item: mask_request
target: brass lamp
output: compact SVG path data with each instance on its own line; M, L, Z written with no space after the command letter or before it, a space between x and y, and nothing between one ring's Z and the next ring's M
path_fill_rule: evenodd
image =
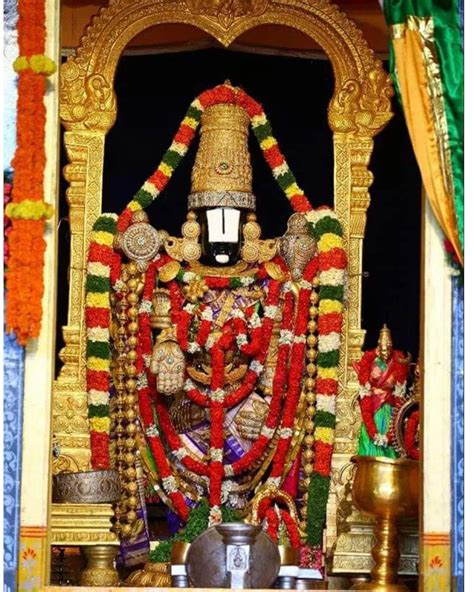
M355 456L350 459L356 465L352 489L352 498L355 506L361 511L377 519L374 531L376 543L372 550L372 554L375 564L371 572L371 581L353 585L352 590L369 590L381 592L408 592L409 588L398 582L398 567L400 555L397 536L397 521L402 517L413 517L417 515L418 503L419 465L417 461L406 459L392 459L383 457Z

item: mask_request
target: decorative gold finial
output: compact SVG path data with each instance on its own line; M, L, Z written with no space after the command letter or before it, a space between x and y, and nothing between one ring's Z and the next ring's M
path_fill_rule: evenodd
M233 104L219 104L208 107L202 114L200 134L200 143L192 173L192 182L191 193L188 199L188 209L196 209L206 207L233 207L251 210L255 210L255 197L252 193L252 172L248 147L248 132L250 121L248 114L240 106ZM225 82L231 86L230 81Z

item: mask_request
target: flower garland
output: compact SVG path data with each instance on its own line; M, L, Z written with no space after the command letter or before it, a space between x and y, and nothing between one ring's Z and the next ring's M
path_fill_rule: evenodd
M311 476L308 493L307 536L308 545L321 548L329 493L331 466L334 447L336 416L336 398L338 387L337 381L343 319L344 295L346 277L347 257L344 247L342 227L335 213L330 208L324 207L305 214L311 230L317 241L319 256L319 305L316 395L316 406L314 418L314 472Z
M294 549L299 549L301 542L297 524L288 511L280 508L277 506L269 508L264 515L265 525L264 529L270 538L278 545L282 545L289 546Z
M408 457L415 460L419 460L420 456L419 446L417 444L417 433L419 428L420 414L419 410L415 410L409 417L406 424L405 439L405 447L406 453Z
M52 208L43 201L44 192L43 181L45 162L45 135L46 109L43 101L46 88L45 76L52 74L56 68L52 60L44 56L46 34L45 21L45 2L40 0L18 0L18 40L20 55L14 66L18 74L17 125L17 147L12 164L15 171L15 183L12 193L12 200L5 212L11 219L11 229L8 236L9 250L9 265L6 275L6 330L15 332L19 343L25 346L28 340L39 336L42 315L43 275L43 260L45 248L44 232L45 222L53 213Z
M113 249L113 240L116 230L117 216L113 214L103 214L98 218L93 227L88 256L86 284L86 302L85 313L87 332L86 359L86 382L88 394L88 407L91 447L91 465L93 469L109 469L109 436L110 426L109 403L110 371L110 339L109 328L111 320L110 299L111 286L118 278L120 271L120 259Z

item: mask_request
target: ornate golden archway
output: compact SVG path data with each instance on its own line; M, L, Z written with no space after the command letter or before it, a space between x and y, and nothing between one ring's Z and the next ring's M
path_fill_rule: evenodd
M151 26L179 23L198 27L227 47L244 32L261 25L283 25L294 28L312 38L327 54L333 67L335 80L334 93L328 108L328 121L333 132L334 150L335 208L344 227L349 257L348 302L340 367L340 391L338 397L336 437L332 486L328 510L328 548L335 544L337 536L337 509L349 477L347 469L350 455L355 452L360 418L353 404L358 389L351 362L359 357L365 333L361 328L361 299L362 249L372 176L368 166L373 147L373 138L391 118L390 98L392 90L389 78L353 22L327 0L253 0L249 2L214 0L111 0L88 27L75 56L70 57L61 69L60 114L66 130L64 140L69 162L64 171L68 182L67 197L70 208L71 237L70 288L67 326L63 328L65 346L60 355L64 364L54 386L53 429L65 456L71 458L80 470L87 470L89 461L89 442L85 385L85 329L83 316L86 256L86 248L93 222L101 212L102 179L105 136L114 123L117 109L113 87L115 72L121 53L136 35Z

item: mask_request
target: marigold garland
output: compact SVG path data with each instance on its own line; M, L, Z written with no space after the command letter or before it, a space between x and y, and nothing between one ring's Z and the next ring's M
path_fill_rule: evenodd
M28 340L39 336L42 312L41 302L43 293L43 260L45 248L44 234L45 220L51 213L43 202L44 194L43 180L45 164L45 132L46 112L43 100L46 88L44 75L52 72L52 61L44 56L46 34L45 21L45 0L18 0L18 39L20 58L15 63L18 73L17 126L17 147L12 164L15 174L15 179L9 211L12 215L12 226L8 237L9 249L9 265L6 275L6 331L13 331L21 345L26 345ZM28 67L23 67L27 61Z

